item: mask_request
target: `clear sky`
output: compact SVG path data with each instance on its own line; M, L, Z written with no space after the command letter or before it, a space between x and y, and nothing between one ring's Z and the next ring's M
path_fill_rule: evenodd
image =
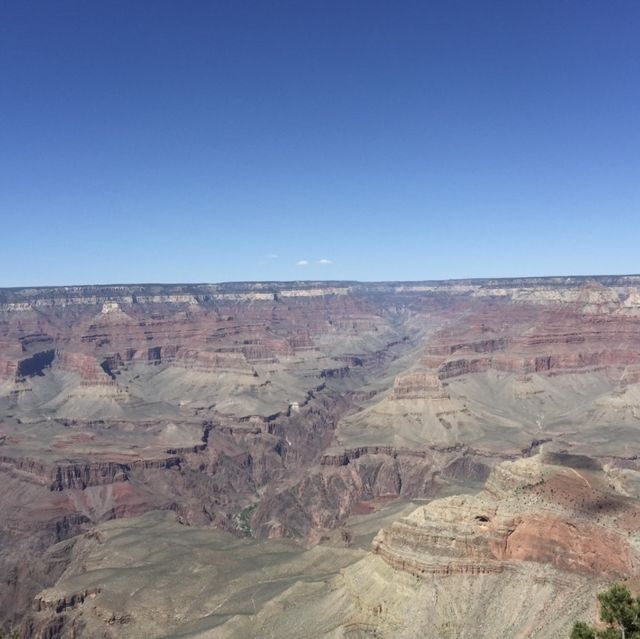
M133 1L1 0L0 19L0 286L84 283L221 281L268 279L349 279L372 280L640 272L640 2L636 0L388 0L281 0Z

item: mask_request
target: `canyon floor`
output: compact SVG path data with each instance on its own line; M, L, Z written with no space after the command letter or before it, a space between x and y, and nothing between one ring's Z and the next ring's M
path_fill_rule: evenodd
M636 586L640 570L640 275L398 283L308 282L195 285L133 285L0 290L0 623L23 639L217 637L398 637L461 638L568 637L573 621L596 617L596 593L614 579Z

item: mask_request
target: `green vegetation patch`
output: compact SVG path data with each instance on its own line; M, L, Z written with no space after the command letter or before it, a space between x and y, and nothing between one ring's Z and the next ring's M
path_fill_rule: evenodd
M258 504L253 504L244 508L235 516L234 521L236 530L246 537L252 537L251 522L251 518L253 513L257 507Z
M598 594L600 605L600 619L608 626L603 629L599 629L580 621L574 625L571 635L571 639L640 639L640 598L634 598L626 586L622 584L613 584L609 589Z

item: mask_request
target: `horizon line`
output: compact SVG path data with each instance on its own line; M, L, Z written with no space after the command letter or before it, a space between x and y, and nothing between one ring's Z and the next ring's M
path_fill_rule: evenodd
M273 280L244 280L196 282L125 282L100 284L96 283L72 284L34 285L0 286L0 291L15 291L33 289L102 288L139 287L216 286L249 285L251 284L274 285L292 284L296 285L319 284L365 285L382 284L437 284L471 282L527 280L547 280L568 279L580 280L616 278L640 278L640 273L624 273L618 274L612 273L604 274L547 275L466 277L461 278L392 280L309 279Z

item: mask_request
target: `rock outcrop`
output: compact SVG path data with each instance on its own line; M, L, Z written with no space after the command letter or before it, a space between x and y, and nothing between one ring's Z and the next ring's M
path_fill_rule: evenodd
M491 573L517 569L519 562L535 562L549 564L562 571L588 574L612 580L640 575L640 537L637 526L640 521L640 508L638 504L612 491L601 473L545 464L537 457L515 462L507 462L493 470L484 491L474 496L450 497L434 501L379 533L373 543L373 551L392 566L418 576L429 574L439 575Z

